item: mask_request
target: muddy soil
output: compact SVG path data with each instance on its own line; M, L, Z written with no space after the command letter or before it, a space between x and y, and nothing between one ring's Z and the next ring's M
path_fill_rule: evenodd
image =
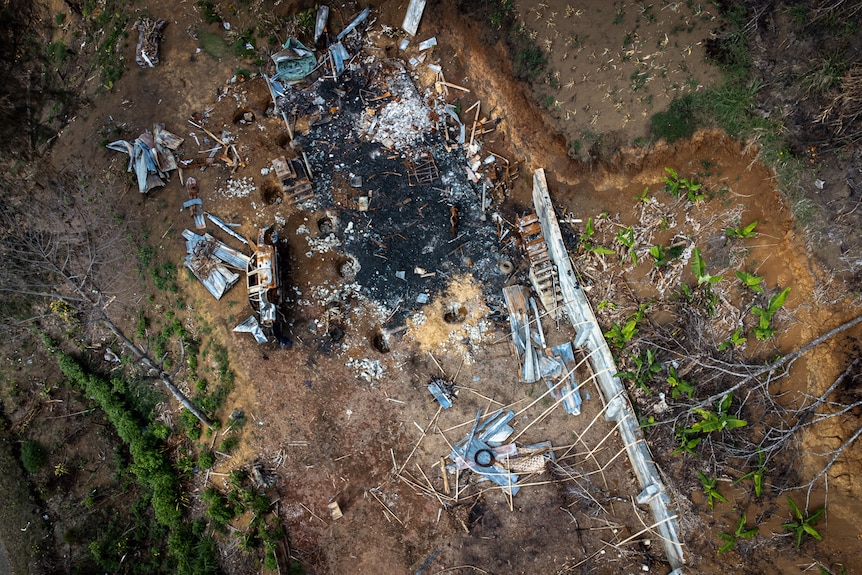
M346 226L369 221L356 212L348 172L330 188L337 193L308 206L294 206L267 193L271 159L291 152L282 119L269 114L272 99L261 78L235 79L236 60L216 60L198 50L197 32L223 33L216 24L204 24L193 6L154 1L145 5L149 14L171 14L157 69L129 69L110 91L95 93L54 142L50 157L56 166L123 174L127 159L97 145L104 136L132 138L159 121L185 139L187 149L205 149L204 134L186 122L193 117L215 133L230 130L247 165L233 174L223 166L196 173L205 207L253 237L259 227L277 223L293 292L284 321L294 347L262 346L231 329L251 313L241 285L217 302L192 278L179 274L189 328L227 346L237 383L220 416L242 407L249 416L238 452L220 456L212 473L191 482L189 492L224 483L227 472L256 462L279 479L269 492L287 529L291 552L310 573L413 573L429 562L428 573L668 573L661 547L653 537L637 535L652 519L631 501L638 490L618 437L601 416L601 395L594 389L577 419L558 409L541 418L550 403L539 387L519 383L505 318L493 304L502 284L513 279L500 271L496 254L444 254L452 267L423 282L408 264L423 253L412 244L398 245L397 230L343 249L328 240L331 233L343 241ZM769 286L792 286L776 341L749 341L745 356L759 361L791 351L856 314L841 285L808 254L788 204L752 152L717 132L703 132L675 146L624 149L615 168L583 164L572 158L573 143L589 132L617 133L621 142L642 135L648 116L663 107L666 98L715 79L715 70L703 63L698 39L709 30L708 12L681 5L574 8L549 2L520 10L551 57L557 75L546 111L535 105L535 90L515 80L506 46L451 2L442 2L424 20L417 40L436 35L439 45L431 54L450 82L470 89L468 94L451 89L448 101L464 110L479 100L482 114L499 120L496 131L482 138L483 147L518 165L521 175L493 205L507 218L529 210L531 171L543 166L559 213L581 221L564 230L572 238L583 232L583 222L606 211L621 225L635 225L640 217L638 197L646 186L665 204L683 233L704 245L707 261L728 270L741 260ZM846 451L830 472L828 496L820 482L810 497L812 509L828 504L828 521L817 525L826 540L796 550L780 525L790 518L777 468L759 502L742 486L733 486L732 462L718 474L728 503L709 508L689 460L673 455L672 432L648 436L680 512L686 556L693 572L802 572L815 562L830 569L859 562L860 536L852 522L862 511L859 489L851 479L861 463L859 446ZM439 461L468 430L476 413L506 407L519 413L513 424L523 444L551 440L565 476L544 473L531 476L515 498L463 475L449 492L469 486L460 498L447 495ZM179 233L192 219L177 209L188 196L175 175L166 187L141 196L131 179L119 190L163 259L180 265L186 250ZM857 354L858 329L818 347L796 363L773 391L820 394ZM812 428L793 467L792 482L803 483L825 464L816 454L840 445L856 419ZM621 273L616 259L607 259L601 272L616 277L625 294L590 292L594 307L609 299L624 307L661 296L646 272ZM715 197L692 207L660 195L666 166L699 177ZM366 157L368 144L324 145L326 127L307 127L313 164ZM397 40L380 33L383 25L398 29L404 6L386 1L373 6L377 55L397 55ZM718 531L732 531L741 511L760 524L760 535L717 557ZM400 190L415 201L403 204L383 175L365 186L381 196L380 206L414 218L420 193ZM436 376L451 378L460 388L453 409L441 413L425 387ZM731 251L721 239L724 229L757 219L759 235ZM225 571L248 572L249 564L227 537L222 542ZM499 230L483 227L466 195L459 204L483 241L494 239ZM449 205L441 202L427 219L452 240ZM355 282L377 290L350 288L342 267L349 256L366 262ZM254 22L254 12L237 11L229 20L239 30ZM386 290L396 271L406 271L414 285ZM162 295L147 311L158 314L171 307L170 296ZM506 253L521 281L526 269L515 253ZM656 396L637 397L639 409L656 409ZM548 326L549 336L562 341L573 334ZM299 6L289 2L274 9L279 14L292 14ZM727 287L726 299L739 308L740 294ZM655 242L672 240L674 230L659 230ZM351 4L340 9L347 18L361 9ZM343 517L330 516L331 502L337 502ZM414 297L431 293L429 304L419 304ZM381 329L394 332L381 347Z

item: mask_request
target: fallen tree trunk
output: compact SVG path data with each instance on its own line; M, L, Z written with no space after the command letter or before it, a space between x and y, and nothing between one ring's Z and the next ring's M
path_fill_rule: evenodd
M212 429L213 425L206 415L173 383L169 374L163 370L161 366L154 361L141 349L133 342L127 338L120 328L103 312L100 319L109 329L137 359L147 367L158 372L159 378L171 394L207 428Z

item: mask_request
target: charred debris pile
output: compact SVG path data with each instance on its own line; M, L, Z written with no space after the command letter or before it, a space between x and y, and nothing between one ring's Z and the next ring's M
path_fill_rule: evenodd
M455 272L464 269L489 286L489 292L500 293L508 259L501 252L498 229L493 216L483 208L483 184L486 204L492 199L486 178L471 181L465 168L464 150L450 135L460 129L430 107L414 87L402 65L396 61L375 62L374 70L358 70L346 81L337 85L331 80L319 82L293 96L293 102L316 102L317 110L301 109L300 105L282 104L310 115L336 109L332 117L297 138L300 147L308 150L307 157L314 176L315 200L324 225L318 227L333 234L349 262L341 275L362 285L375 300L402 313L414 310L442 289Z
M275 114L283 119L290 138L284 145L285 157L273 160L277 183L268 201L289 202L313 215L319 232L315 238L309 228L309 251L292 255L299 264L311 263L320 252L332 251L341 255L337 269L346 284L380 305L391 328L444 291L454 275L468 273L484 285L491 309L503 310L502 288L514 268L503 239L510 229L496 212L518 170L504 157L483 150L482 137L496 128L496 121L481 117L480 101L462 113L473 121L463 123L455 106L446 102L450 90L470 91L445 81L441 67L433 62L434 39L420 43L418 50L406 51L406 40L400 44L406 59L378 57L366 32L368 15L363 12L339 37L337 51L331 44L315 71L296 83L280 81L279 60L275 55L276 75L266 79L273 97ZM312 190L303 193L296 186L307 177ZM421 91L416 85L421 76L432 85ZM297 51L296 42L288 41L285 49Z
M266 158L246 158L244 136L205 127L209 112L188 122L203 135L190 134L206 156L184 159L178 149L183 140L157 126L155 138L147 132L134 142L112 142L112 149L130 154L129 171L136 171L142 193L164 184L169 171L220 166L231 169L223 196L231 202L259 189L264 204L278 209L262 210L251 200L256 216L254 233L218 217L230 204L219 205L219 196L201 196L194 177L182 182L189 194L182 208L190 212L196 233L186 229L187 266L217 300L245 276L253 316L242 322L235 331L251 332L259 343L290 340L292 318L314 316L315 310L300 307L347 303L354 295L377 308L376 324L390 330L440 296L457 276L468 275L481 284L490 310L505 312L502 289L513 273L513 227L499 214L518 166L485 148L485 139L495 131L498 121L483 116L481 103L470 96L470 89L447 82L434 51L436 38L414 43L402 37L395 58L379 47L401 34L386 26L376 27L367 9L360 13L337 36L329 35L325 5L318 13L314 50L291 37L273 57L274 72L263 76L272 104L266 114L282 123ZM310 294L290 285L293 266L335 265L342 281ZM234 124L255 124L255 114L241 107L234 115ZM251 164L264 165L260 178L241 175ZM456 94L473 103L465 110L452 103ZM307 246L289 243L292 235L305 236Z

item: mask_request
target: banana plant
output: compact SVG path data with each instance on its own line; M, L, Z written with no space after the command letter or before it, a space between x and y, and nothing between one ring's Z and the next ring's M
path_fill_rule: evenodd
M589 216L585 225L585 232L581 235L580 240L582 243L587 241L594 235L593 218Z
M699 408L693 409L702 419L686 428L678 428L676 436L679 445L672 454L690 454L695 455L695 449L704 437L713 432L733 429L746 426L747 422L732 416L728 413L732 402L732 394L728 393L719 401L715 412Z
M746 287L757 293L763 293L763 287L760 285L764 278L744 271L736 271L735 274L742 284Z
M683 190L690 202L696 203L705 198L706 194L700 193L703 184L697 182L693 179L681 178L677 172L671 168L665 167L665 171L668 175L661 180L665 185L665 190L672 194L675 198L679 198Z
M672 194L675 198L679 198L681 185L680 179L678 173L673 169L665 166L664 170L668 175L661 180L665 185L665 190Z
M649 252L654 260L654 267L658 268L667 265L672 260L680 257L685 250L685 246L681 245L673 245L666 249L660 245L655 245L650 247Z
M765 463L765 456L762 450L758 447L758 463L757 467L735 480L734 485L748 479L753 479L755 495L758 499L762 494L763 478L766 470Z
M732 403L732 393L728 393L719 401L715 412L699 408L694 408L694 411L701 417L701 421L692 424L688 429L691 433L697 433L708 434L716 431L720 431L743 427L747 425L746 421L734 417L729 414L729 410Z
M634 228L630 226L616 234L616 240L628 250L628 254L635 266L638 266L638 258L635 249L635 245Z
M603 334L606 339L618 349L622 349L638 332L637 327L638 323L643 319L651 303L648 302L639 304L638 309L631 315L627 318L625 323L621 324L616 322L612 322L611 329ZM616 308L615 304L609 303L613 308ZM602 308L600 303L600 309Z
M758 325L754 330L755 335L758 340L765 341L771 339L776 331L771 325L772 319L775 313L782 307L791 289L792 288L788 287L771 297L766 310L754 305L751 312L759 318Z
M727 429L732 429L746 426L747 422L723 413L718 413L700 408L695 408L695 412L701 416L701 421L694 423L688 428L693 432L706 434Z
M610 255L616 253L612 249L599 245L595 245L590 241L595 233L593 225L593 218L591 217L587 219L584 232L580 237L580 243L584 250L599 255Z
M781 526L787 530L792 531L796 536L796 545L797 549L801 546L802 540L806 534L812 537L818 541L822 541L824 537L814 528L814 524L825 514L825 507L818 510L809 516L805 514L789 496L788 503L794 515L794 519L790 522L785 523Z
M725 232L727 238L751 238L756 237L757 233L754 231L758 223L756 220L747 225L734 228L727 228Z
M696 203L706 198L706 194L699 193L703 184L695 182L693 179L688 179L682 178L680 181L681 185L686 192L686 195L690 202Z
M638 355L633 356L636 368L634 372L626 371L618 373L618 377L633 380L636 385L648 393L652 393L649 386L655 375L662 370L662 365L656 359L656 350L647 348Z
M679 377L674 366L670 364L669 369L669 374L666 380L671 387L671 395L673 399L678 399L683 393L690 398L693 396L694 388L692 384Z
M605 338L618 349L622 349L628 341L630 341L637 333L637 319L630 319L622 325L614 321L611 326L611 329L604 333Z
M746 516L743 512L737 524L736 530L732 533L719 532L718 536L726 542L719 548L718 553L719 554L734 548L739 540L749 539L753 537L758 533L759 529L757 526L750 529L746 529Z
M700 479L704 493L707 497L710 508L714 510L714 505L716 501L729 502L717 489L717 477L710 478L698 470L697 473Z
M637 200L645 204L648 204L651 200L652 199L648 196L649 192L649 188L645 187L642 193L633 197Z
M743 329L744 328L740 327L732 333L728 339L721 343L718 347L718 351L723 351L731 347L736 348L740 347L747 342L747 338L743 334Z
M692 253L692 269L698 281L698 286L705 283L712 284L719 282L724 276L712 276L707 273L705 262L699 249L695 248Z
M702 440L702 436L698 434L691 434L687 428L679 428L675 436L678 443L677 448L673 451L673 455L687 454L690 455L697 455L695 450Z

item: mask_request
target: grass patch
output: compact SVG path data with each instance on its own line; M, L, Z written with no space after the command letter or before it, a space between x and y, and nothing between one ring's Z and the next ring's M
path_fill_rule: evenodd
M200 49L214 59L219 60L227 55L229 51L229 47L225 39L218 34L202 29L198 31L198 38Z
M694 97L689 93L684 96L673 100L666 111L654 114L651 119L651 133L654 139L664 139L671 144L680 139L691 137L699 125L695 115L696 109Z
M21 461L24 468L29 474L35 474L45 466L47 462L47 454L43 446L37 441L33 440L23 441L21 448Z
M96 44L96 57L93 65L101 71L101 79L103 87L108 89L112 88L114 83L122 76L125 70L125 64L122 56L121 41L128 37L127 26L130 17L124 12L121 3L114 0L107 0L103 4L94 0L85 0L82 7L82 13L87 22L88 34L92 42Z

